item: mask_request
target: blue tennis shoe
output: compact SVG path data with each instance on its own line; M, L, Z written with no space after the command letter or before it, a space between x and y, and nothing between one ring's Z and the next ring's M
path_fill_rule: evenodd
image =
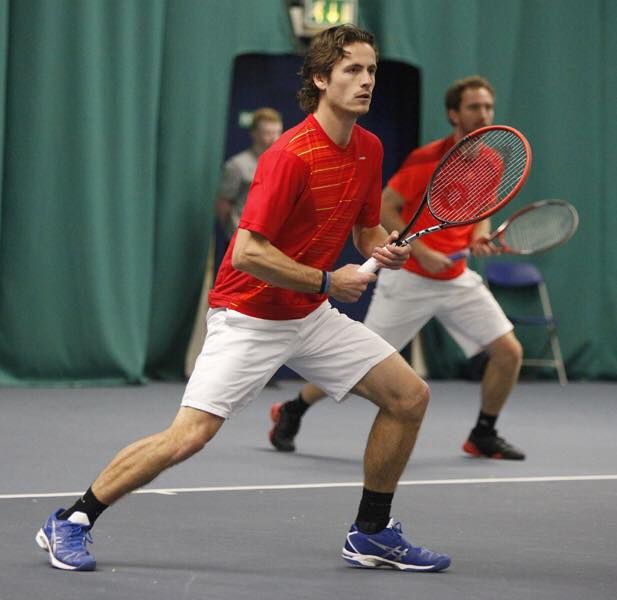
M371 568L386 567L406 571L431 572L441 571L450 567L451 561L449 556L431 551L425 548L413 546L403 538L401 524L399 523L394 524L391 518L388 526L381 531L370 535L362 532L353 524L347 536L342 552L342 558L355 567Z
M65 510L61 508L50 516L36 535L36 541L38 546L49 553L49 561L52 566L58 569L80 571L91 571L96 569L96 562L93 556L87 550L86 543L92 543L92 539L89 526L56 518Z

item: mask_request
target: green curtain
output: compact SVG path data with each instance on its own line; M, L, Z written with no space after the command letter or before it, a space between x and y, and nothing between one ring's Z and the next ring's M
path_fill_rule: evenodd
M213 201L224 148L228 100L234 57L246 52L289 53L296 48L283 0L234 0L224 3L207 0L0 0L0 46L2 50L0 112L2 190L0 196L0 383L16 385L142 382L149 378L179 378L199 294L210 233ZM562 197L575 203L581 215L581 228L569 245L536 259L549 284L570 376L581 378L617 378L616 249L612 233L617 225L614 178L617 162L613 140L617 132L612 107L617 90L615 69L617 6L609 0L465 0L360 0L360 24L376 32L383 57L416 65L422 70L422 142L447 134L442 95L451 80L478 71L493 81L498 89L497 120L523 129L534 147L534 167L529 181L514 206L544 197ZM432 376L456 375L461 356L436 328L429 328L425 337Z
M472 1L433 0L423 1L390 0L364 3L364 16L376 33L384 55L414 63L421 68L422 92L422 142L446 135L448 129L443 110L443 92L452 80L475 72L490 78L497 90L496 121L519 127L528 137L535 153L531 176L521 194L503 213L494 217L494 225L523 204L543 198L563 198L575 204L581 216L580 230L567 246L533 259L545 275L558 321L559 333L570 375L575 378L617 378L617 248L612 235L617 217L615 176L617 165L614 137L616 125L611 105L617 96L617 76L615 72L617 5L609 0L596 0L582 4L576 0ZM464 363L462 355L439 326L433 323L423 333L428 367L432 377L449 377L459 373ZM473 263L482 272L482 261Z
M183 373L184 357L194 319L201 288L211 226L212 206L223 156L228 104L235 55L253 52L288 53L294 49L289 22L280 2L218 2L211 0L167 0L166 31L162 52L162 79L160 89L160 123L156 180L156 212L150 226L155 230L154 247L150 249L154 266L150 287L146 290L152 301L147 310L149 320L145 371L149 376L162 378L177 377Z
M0 57L4 58L0 61L0 90L6 90L6 69L7 63L6 59L8 44L8 0L0 0ZM0 181L2 182L4 162L4 145L1 141L4 140L5 132L5 95L0 92ZM2 232L2 194L0 191L0 237Z
M2 245L0 311L0 359L3 381L40 380L141 380L145 363L153 264L151 257L155 233L152 222L156 213L157 131L165 9L164 2L26 1L9 2L7 73L5 114Z
M2 4L4 29L9 31L3 118L5 123L0 272L0 383L139 382L148 377L181 376L184 352L197 301L209 238L211 203L222 156L227 100L234 54L265 49L287 53L293 46L279 3L252 3L242 12L235 4L196 0L19 0Z

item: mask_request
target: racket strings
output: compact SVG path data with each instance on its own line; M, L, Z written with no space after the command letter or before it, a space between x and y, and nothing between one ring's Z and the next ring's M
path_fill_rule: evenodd
M445 175L435 188L437 195L442 201L440 206L449 210L450 216L448 220L468 219L470 214L477 215L496 205L512 191L520 180L526 166L527 158L524 146L520 142L518 151L513 150L512 141L521 141L508 132L496 131L470 140L468 144L462 146L452 155L448 171L444 169ZM463 201L453 202L453 189L456 195L464 195ZM473 161L477 164L469 166L469 161Z
M443 164L432 182L429 197L430 206L434 215L441 220L452 223L468 221L490 211L512 193L520 183L526 172L529 156L524 142L514 133L508 130L492 130L471 138L456 148Z
M576 230L578 219L575 211L568 205L555 203L543 205L523 213L513 219L500 237L503 244L512 251L523 254L529 254L543 251L567 241Z

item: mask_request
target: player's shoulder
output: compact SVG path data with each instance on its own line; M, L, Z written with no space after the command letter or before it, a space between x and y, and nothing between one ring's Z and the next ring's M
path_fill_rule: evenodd
M291 171L301 173L307 170L307 165L301 156L302 148L307 148L300 140L304 139L306 130L306 120L287 130L260 156L259 165L262 169L286 171Z
M447 136L449 137L437 139L415 149L411 152L408 158L413 161L418 162L423 162L433 160L439 160L453 144L453 140L452 136Z
M226 165L231 166L236 166L244 164L248 162L255 162L256 160L255 156L250 147L244 150L231 156L225 161Z
M269 149L275 152L286 151L294 153L296 149L304 145L311 136L312 129L310 119L306 118L304 120L284 131Z
M372 147L382 149L383 147L382 143L380 139L377 135L365 128L358 124L354 124L354 132L357 137L360 141L360 143L365 144Z
M410 169L425 168L433 168L453 144L453 136L445 137L428 143L413 150L409 153L401 165L399 171Z

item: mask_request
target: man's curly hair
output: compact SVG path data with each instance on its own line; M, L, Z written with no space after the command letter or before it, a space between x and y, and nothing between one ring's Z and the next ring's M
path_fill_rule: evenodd
M319 105L320 91L313 81L313 77L318 74L329 77L335 64L345 56L344 47L352 43L361 42L369 44L375 51L377 57L378 52L374 36L368 32L349 24L345 24L327 29L317 35L312 41L305 57L303 65L299 73L302 79L302 87L297 95L298 101L301 109L308 113L313 113Z

